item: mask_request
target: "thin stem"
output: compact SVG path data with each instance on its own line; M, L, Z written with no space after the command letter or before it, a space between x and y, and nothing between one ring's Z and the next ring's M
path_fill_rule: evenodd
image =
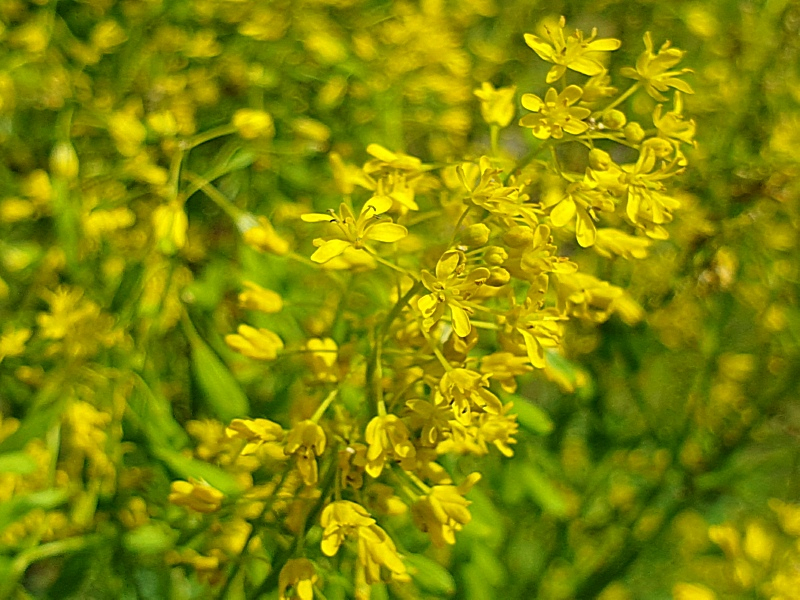
M452 236L448 244L447 249L452 247L458 234L459 229L461 226L467 215L470 211L472 207L471 206L467 206L458 219L455 225Z
M336 397L339 391L340 390L336 389L331 392L328 395L325 399L317 409L311 419L312 422L317 423L327 409Z
M200 176L191 172L186 171L183 176L190 181L210 199L238 225L245 213L231 203L229 199L207 180Z
M185 141L184 145L187 150L194 148L214 139L235 133L237 130L235 126L231 124L226 124L211 129L203 133L201 133Z
M446 371L452 371L453 369L452 365L447 360L431 336L429 332L425 330L423 325L420 329L427 341L429 346L440 363Z
M619 105L637 91L640 86L640 82L636 82L627 90L613 102L599 113L601 117L606 114Z

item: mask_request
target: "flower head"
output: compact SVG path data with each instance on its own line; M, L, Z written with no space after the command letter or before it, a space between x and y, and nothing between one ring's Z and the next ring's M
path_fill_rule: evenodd
M603 65L598 59L598 52L613 51L618 49L621 44L620 40L611 38L595 39L598 31L594 28L589 38L584 39L584 33L579 30L565 39L564 35L565 17L562 16L556 28L545 27L546 33L546 40L532 34L525 34L525 42L532 49L544 60L555 64L548 73L546 79L547 83L553 83L562 77L568 68L579 73L590 76L598 75L604 71Z
M471 473L459 486L449 485L441 485L433 486L428 494L421 497L412 507L412 513L414 520L419 528L430 535L432 541L438 548L455 542L455 532L460 530L471 521L471 515L467 507L472 503L463 497L481 477L479 473Z
M191 478L187 481L176 481L171 484L171 492L168 498L169 502L179 506L184 506L198 512L205 513L211 513L219 510L224 496L221 492L204 481L199 481Z
M563 137L564 132L575 135L585 132L589 126L583 120L592 113L588 108L571 106L579 101L584 91L579 86L570 85L559 94L554 88L550 88L546 94L544 100L533 94L523 94L522 103L525 108L535 113L524 116L519 122L520 126L532 128L533 135L539 139L545 140L551 137L558 139Z
M313 600L314 593L313 586L319 579L313 564L308 559L302 558L297 559L289 559L282 568L279 575L279 600Z
M369 445L366 456L367 460L366 471L370 476L377 478L383 469L386 459L391 458L401 461L413 460L415 453L414 445L409 441L409 432L405 424L396 415L388 414L374 417L367 426L365 434L366 441Z
M274 332L261 328L257 329L248 325L242 324L237 328L237 334L230 334L225 337L225 342L229 347L243 355L258 360L273 360L277 357L277 353L284 348L283 342Z
M675 48L671 48L669 41L665 42L659 50L658 54L654 54L651 33L647 31L644 36L645 50L637 59L636 68L625 67L620 71L622 75L640 81L649 95L655 99L662 102L668 99L659 92L664 92L671 87L689 94L694 94L691 86L676 76L692 72L690 68L673 71L668 70L674 66L683 58L685 52Z
M335 224L339 230L329 239L318 238L313 241L317 249L311 256L311 260L317 263L324 263L340 255L349 248L360 250L365 248L368 241L376 241L388 243L396 242L407 235L407 228L380 217L392 207L392 199L386 196L373 196L362 208L357 219L346 204L342 203L338 215L331 210L328 214L312 213L302 215L303 221L311 223L326 222Z
M479 267L465 274L467 266L464 252L458 250L445 252L436 264L435 275L426 270L422 270L422 283L431 293L418 299L418 307L424 317L423 326L429 331L443 315L446 306L450 312L454 331L461 337L468 336L472 327L468 319L472 309L463 304L484 284L491 274L487 268Z
M309 486L316 485L318 478L318 469L316 457L322 455L325 449L327 441L324 430L312 420L305 420L296 424L287 435L284 451L287 456L293 454L297 461L297 465L305 484Z
M507 87L495 89L491 83L484 82L480 89L474 90L474 94L481 102L480 106L483 119L488 124L503 127L508 126L514 116L516 109L514 102L516 90L516 86Z

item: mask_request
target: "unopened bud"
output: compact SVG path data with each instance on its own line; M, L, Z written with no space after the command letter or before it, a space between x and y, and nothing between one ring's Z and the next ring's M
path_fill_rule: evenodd
M613 162L613 161L608 153L599 149L595 148L590 151L588 160L591 168L597 171L606 171Z
M533 232L530 227L522 225L518 225L509 229L503 236L504 243L510 247L517 248L527 245L533 240Z
M70 141L60 141L54 146L50 156L50 167L51 173L55 176L69 180L73 180L77 177L79 170L79 160L76 152Z
M643 147L651 149L658 158L665 158L671 156L674 150L673 146L666 140L662 138L652 138L643 143Z
M623 132L627 140L632 143L637 143L643 140L645 136L645 133L640 124L636 122L629 122L624 128Z
M603 116L602 122L605 127L614 130L622 129L626 124L627 119L624 113L618 110L611 110Z
M461 236L461 243L470 247L476 247L484 245L488 242L490 235L490 229L483 223L478 223L468 226Z
M490 269L490 275L485 284L494 287L499 287L508 283L511 277L509 272L505 269L499 266L495 266Z
M496 246L489 247L484 255L484 260L488 265L495 266L501 266L508 258L508 254L502 247Z

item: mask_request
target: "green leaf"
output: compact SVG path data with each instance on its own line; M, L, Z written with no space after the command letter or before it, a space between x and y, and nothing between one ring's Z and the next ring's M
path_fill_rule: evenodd
M517 415L517 420L520 425L527 430L533 433L543 435L549 434L553 430L554 425L548 414L545 411L521 396L513 395L515 396L504 398L504 401L512 400L514 404L511 412Z
M163 523L154 523L139 527L125 533L122 539L123 545L130 553L144 555L162 553L171 548L179 532L169 529L167 525Z
M174 449L181 449L188 444L189 438L185 430L174 418L169 400L159 394L155 394L142 377L135 375L136 386L129 401L128 406L138 419L138 425L143 428L148 439L159 445L165 442Z
M235 496L242 492L242 487L231 474L214 465L187 457L176 451L163 447L155 447L153 453L180 477L187 479L191 477L198 480L203 480L226 495Z
M552 482L536 469L533 466L527 465L520 469L521 481L530 498L540 506L542 510L555 516L561 518L567 517L567 507L565 499L559 490L554 486Z
M187 319L185 328L190 343L192 368L195 379L211 409L218 418L226 423L236 418L247 417L250 412L249 401L235 378L227 367L211 348L210 349L194 329L193 325Z
M427 557L416 554L404 555L404 562L407 564L409 573L420 589L426 592L437 595L451 595L455 593L456 587L454 579L450 572L437 562Z
M4 453L20 451L33 439L41 438L52 426L57 421L61 414L64 407L64 400L56 402L45 408L31 411L24 420L19 428L12 434L0 443L0 454Z
M37 466L35 460L29 455L22 451L18 451L0 454L0 473L11 473L25 475L29 474L35 471Z

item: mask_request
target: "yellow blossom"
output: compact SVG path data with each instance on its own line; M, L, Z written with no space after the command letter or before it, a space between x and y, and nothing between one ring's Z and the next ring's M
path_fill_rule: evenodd
M267 138L273 137L275 132L273 120L269 113L261 110L249 109L238 109L233 116L232 123L242 137L246 139Z
M261 328L257 329L247 325L243 324L237 328L237 334L230 334L225 337L225 341L229 347L245 356L258 360L275 360L279 351L283 350L283 342L274 332Z
M467 507L472 503L463 498L481 477L479 473L471 473L459 486L449 485L434 485L427 494L420 497L412 507L412 514L415 522L422 531L429 534L433 543L438 547L455 543L455 532L460 530L471 521L471 515Z
M407 229L401 225L380 218L391 208L392 203L391 199L385 196L373 196L362 208L357 219L346 204L341 203L338 216L331 210L330 214L311 213L302 215L302 219L306 222L313 223L325 222L335 224L338 229L333 236L327 239L321 238L314 239L314 243L317 249L311 256L311 260L318 263L324 263L340 255L348 248L359 250L367 248L366 243L371 240L388 243L396 242L407 235Z
M258 225L243 228L243 239L245 243L260 252L267 252L281 256L286 254L289 250L289 244L275 232L271 224L265 217L261 216L258 219Z
M582 31L577 30L565 39L564 30L566 23L565 17L562 16L556 28L545 27L546 34L549 41L544 40L533 34L524 34L526 44L538 54L541 59L554 64L548 73L546 79L546 83L552 83L562 77L568 68L579 73L590 76L598 75L604 71L603 65L598 59L598 52L614 51L620 47L621 41L611 38L595 39L598 32L594 28L589 38L585 39Z
M407 427L395 414L374 417L366 427L365 438L368 445L366 471L371 477L376 478L380 475L387 459L392 458L399 461L406 470L412 465L409 461L413 461L415 450L413 445L409 440L409 433Z
M313 565L308 559L302 558L298 559L289 559L282 568L279 577L279 600L313 600L314 593L313 587L319 579L317 574Z
M546 93L544 100L533 94L524 94L522 98L522 106L534 113L522 117L519 122L520 126L531 128L534 136L539 139L545 140L551 137L558 139L563 137L564 132L575 135L585 132L590 126L582 120L592 114L588 108L572 106L582 97L583 91L578 85L570 85L559 93L552 87Z
M710 589L702 585L685 583L676 583L672 590L673 600L717 600L717 595Z
M258 419L234 419L226 429L225 432L228 437L234 439L241 439L247 442L241 452L244 456L256 453L263 446L271 447L277 449L284 438L284 432L280 425L269 420L257 418ZM277 454L277 452L272 452L271 455Z
M30 329L24 328L16 329L7 330L0 338L0 363L4 358L12 356L19 356L23 354L25 350L25 345L32 333Z
M168 498L169 502L179 506L183 506L198 512L205 513L209 513L216 512L221 506L224 496L220 491L214 488L204 481L198 481L191 478L187 481L176 481L171 483L171 491Z
M283 301L280 295L273 291L262 287L255 283L250 281L244 281L243 284L247 289L239 294L238 299L240 307L250 310L255 310L267 313L276 313L281 311L283 307Z
M480 106L483 119L487 124L502 127L507 127L513 118L516 111L516 107L514 101L516 90L516 86L505 87L495 89L491 83L483 82L480 89L474 90L474 94L481 102Z
M466 257L462 250L445 252L436 264L435 275L426 270L422 270L422 283L431 293L420 298L417 305L423 317L423 326L429 331L442 317L446 307L450 312L453 328L457 335L464 337L470 333L472 327L468 316L474 311L466 304L490 276L490 271L484 267L475 268L465 275L467 266Z
M444 373L439 382L436 397L436 404L449 406L452 410L456 420L465 425L470 425L473 411L484 412L499 414L502 410L502 403L489 389L489 376L464 368L456 368Z
M383 529L376 525L375 521L363 507L353 502L342 500L331 503L323 510L320 521L324 530L321 545L322 552L328 556L334 556L347 537L357 539L358 559L360 564L365 570L367 583L371 584L382 580L381 569L385 568L390 572L393 579L401 581L408 580L406 568L398 554L395 545Z
M637 59L636 68L625 67L620 71L622 75L640 81L649 95L662 103L668 99L659 92L665 92L671 87L689 94L694 93L690 85L675 76L691 72L690 68L676 71L668 71L683 59L685 52L675 48L670 48L670 41L664 42L657 55L653 53L653 44L650 32L646 32L644 36L645 50Z
M312 420L305 420L296 424L287 435L284 451L287 456L294 455L296 459L298 468L306 485L311 486L316 485L318 478L318 469L316 457L322 455L326 446L326 435L323 429Z

